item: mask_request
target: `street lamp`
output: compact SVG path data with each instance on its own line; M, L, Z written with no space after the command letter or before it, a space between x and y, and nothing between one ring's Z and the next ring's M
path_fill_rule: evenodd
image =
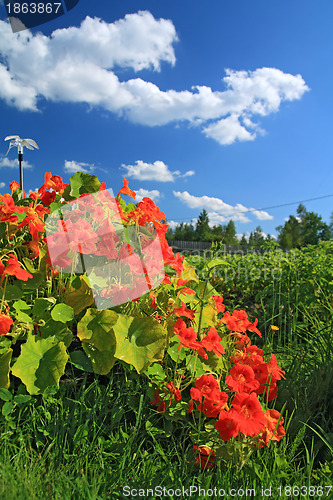
M7 151L6 154L7 155L9 151L12 147L18 147L18 159L19 163L20 183L20 188L22 192L23 190L23 170L22 166L23 158L23 148L26 147L31 150L35 148L39 149L38 145L37 144L34 140L28 138L24 139L22 139L18 136L16 135L12 135L14 136L8 136L4 139L5 141L10 140L9 146Z

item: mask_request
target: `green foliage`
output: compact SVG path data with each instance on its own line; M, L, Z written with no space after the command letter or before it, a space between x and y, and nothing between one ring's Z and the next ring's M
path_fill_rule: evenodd
M77 334L82 343L83 348L85 352L92 364L93 369L95 373L105 375L109 373L115 362L116 339L113 327L117 321L118 315L113 311L106 310L100 311L93 309L88 309L84 316L78 324L77 330Z
M266 251L231 255L223 253L217 248L215 253L211 251L207 259L203 257L188 257L187 260L195 265L201 279L206 279L205 266L211 267L214 263L219 262L219 266L212 269L210 281L218 293L223 294L224 302L228 308L244 308L259 316L259 330L271 339L270 325L275 325L280 329L274 335L274 346L302 345L309 332L313 331L313 317L320 318L321 328L331 324L332 319L333 287L333 242L327 241L315 246L311 246L301 249L293 249L290 253L285 253L273 246L268 246Z
M140 373L144 372L151 363L162 360L166 343L166 330L154 320L150 318L138 318L121 315L119 315L117 321L113 327L116 339L116 348L115 357L133 366Z
M44 391L47 387L54 386L59 386L60 377L64 374L68 356L64 342L59 342L51 337L44 339L40 339L34 335L29 335L26 343L22 345L21 352L12 369L12 374L21 379L30 394L38 394Z
M197 241L205 241L206 236L209 232L209 220L207 211L204 208L201 213L199 215L196 225L195 232Z
M10 368L10 364L12 356L12 352L13 352L11 348L10 348L4 351L0 351L0 388L4 388L6 389L9 387L10 383L9 376Z
M53 309L52 308L51 316L54 321L59 321L62 323L66 323L72 321L74 317L74 312L72 307L63 303L57 303Z
M177 240L188 241L221 241L225 244L230 245L237 245L239 242L236 236L236 227L234 221L230 220L227 225L215 225L210 228L208 215L206 210L203 210L199 215L195 228L192 223L190 224L182 222L173 230L169 228L166 235L169 241Z
M262 228L259 226L257 226L257 227L254 231L250 233L249 240L249 245L252 246L258 247L264 244L265 239L262 233Z
M288 219L283 226L279 226L275 229L279 232L278 236L278 240L281 247L286 249L297 248L307 245L316 245L321 241L326 241L332 239L332 232L330 226L322 221L322 217L315 213L307 211L304 205L300 204L297 209L297 217L292 215Z
M71 188L69 193L71 198L78 198L81 194L86 193L94 193L99 191L101 184L97 177L93 175L81 172L76 172L70 179L70 184Z

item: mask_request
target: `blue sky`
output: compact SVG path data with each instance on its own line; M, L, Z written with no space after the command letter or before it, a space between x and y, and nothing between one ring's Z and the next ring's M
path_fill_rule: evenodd
M333 4L327 0L315 5L312 0L234 0L211 0L207 3L184 0L153 1L127 0L120 2L80 0L79 4L65 15L39 27L13 34L7 22L4 6L0 5L0 193L8 192L8 182L18 178L17 155L13 148L5 158L8 143L1 142L8 134L32 138L39 144L39 151L25 150L24 188L28 191L41 186L45 170L60 175L68 182L71 175L79 169L94 174L117 193L125 176L140 196L151 196L165 213L171 225L196 219L203 208L207 210L212 223L224 224L233 218L238 233L248 233L260 224L264 233L276 234L275 228L296 211L297 204L271 209L267 207L333 194L332 141L333 36L332 25ZM307 209L319 213L327 223L333 208L333 196L305 203Z

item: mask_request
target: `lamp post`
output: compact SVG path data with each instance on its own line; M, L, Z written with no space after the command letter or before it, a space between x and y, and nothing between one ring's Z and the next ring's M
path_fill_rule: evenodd
M23 148L26 147L31 150L35 148L39 149L37 143L33 140L28 138L22 139L16 135L8 136L4 139L5 141L10 140L9 146L6 155L8 154L9 150L13 147L18 147L19 175L20 173L20 188L23 192L23 169L22 165L23 159Z

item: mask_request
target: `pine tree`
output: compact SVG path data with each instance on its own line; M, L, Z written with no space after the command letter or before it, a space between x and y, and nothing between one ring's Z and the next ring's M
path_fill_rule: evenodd
M230 220L227 225L225 229L224 242L226 244L230 245L234 245L238 244L238 240L236 236L236 228L235 224L233 220Z
M255 231L250 233L249 241L249 245L252 246L259 246L263 244L264 242L264 237L262 233L262 229L261 226L257 226L255 230L253 230Z
M244 234L243 232L242 237L239 243L241 244L239 245L244 245L244 246L248 245L248 241L247 241L245 233Z
M209 235L210 231L209 224L209 220L207 210L203 209L198 218L196 225L195 234L197 242L198 241L205 241L206 237Z

